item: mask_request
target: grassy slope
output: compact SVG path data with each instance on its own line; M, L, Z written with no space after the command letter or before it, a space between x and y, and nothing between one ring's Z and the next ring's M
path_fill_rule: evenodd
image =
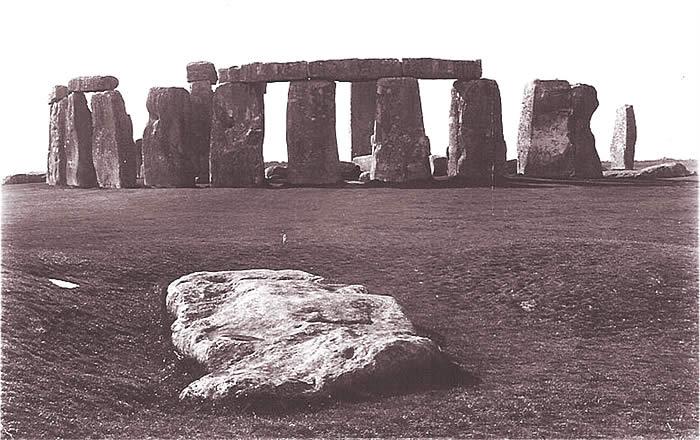
M531 189L484 189L400 190L396 189L176 190L66 190L37 185L3 187L2 398L3 431L16 436L109 437L334 436L593 437L697 435L698 363L697 183L674 186L614 187L545 186ZM171 352L161 308L161 288L177 276L196 270L255 268L300 268L339 282L365 284L373 291L396 296L414 322L444 336L446 350L479 378L479 384L365 401L328 404L319 408L270 412L190 408L177 404L177 393L188 381L188 373ZM80 289L64 290L47 283L48 276L79 282ZM286 248L279 247L282 230L290 237ZM529 313L520 305L535 304Z

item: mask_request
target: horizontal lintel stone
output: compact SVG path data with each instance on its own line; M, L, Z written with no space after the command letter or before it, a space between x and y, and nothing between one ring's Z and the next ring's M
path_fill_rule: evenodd
M312 79L318 79L342 81L363 81L376 80L380 78L402 76L402 69L401 62L397 59L344 59L315 61L309 63L309 77Z
M402 58L403 76L424 79L478 79L482 76L481 60L453 60L426 58Z
M68 84L68 92L96 92L112 90L116 89L119 83L118 79L113 76L84 76L71 79Z

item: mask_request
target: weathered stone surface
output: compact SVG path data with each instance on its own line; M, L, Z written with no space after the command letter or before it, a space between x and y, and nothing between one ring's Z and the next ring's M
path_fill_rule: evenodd
M274 178L283 179L287 180L288 174L288 167L281 165L273 165L265 168L265 178L268 179Z
M614 131L610 149L610 165L612 169L634 169L634 159L636 139L637 135L636 128L635 113L632 105L625 105L617 109Z
M144 140L140 139L135 140L136 159L136 163L137 179L143 179L143 141Z
M631 169L604 171L604 176L608 178L648 179L665 178L685 177L697 174L690 171L682 162L672 162L646 167L639 170Z
M233 66L231 67L218 69L218 80L220 84L231 82L242 82L243 78L243 73L240 66Z
M458 79L467 80L480 78L482 73L481 60L451 60L427 58L404 58L402 61L403 76L408 77L430 79Z
M92 116L85 95L80 92L73 92L67 97L65 139L66 171L66 185L85 188L98 186L92 156Z
M384 78L377 81L377 107L375 129L372 139L373 145L373 159L371 173L372 180L397 183L430 179L430 144L424 129L418 82L415 78Z
M453 86L450 113L448 159L448 175L452 177L460 177L476 183L485 184L491 183L495 177L503 174L506 157L506 146L503 134L500 92L496 82L487 78L467 81L456 81Z
M371 137L373 133L376 108L376 81L369 81L365 82L352 82L351 87L351 157L354 158L358 156L371 155L372 153Z
M356 163L350 162L341 161L339 164L340 168L339 172L342 180L349 181L354 181L358 179L361 173L361 169Z
M559 178L602 178L602 167L595 146L595 140L590 128L590 119L598 104L595 88L587 85L578 85L570 86L567 81L555 80L548 81L536 80L526 87L518 136L518 173L534 177Z
M218 79L217 72L213 63L206 61L200 61L196 62L188 63L186 67L187 75L187 82L191 83L195 82L204 81L212 85L217 83Z
M364 171L360 174L359 179L359 181L364 182L369 182L371 179L371 173L368 171Z
M168 285L166 306L175 319L171 327L173 344L180 353L197 361L208 373L191 383L180 394L181 399L235 400L268 398L277 399L324 398L329 396L376 392L377 385L413 375L430 375L453 366L437 345L429 339L418 335L396 301L390 296L369 294L363 285L324 284L321 277L297 270L268 270L261 269L223 272L197 272L179 278Z
M517 159L511 159L513 160L507 160L506 162L504 175L513 175L517 174Z
M197 180L200 183L204 183L209 182L209 162L210 140L212 119L213 97L214 93L208 81L198 81L192 83L190 97L192 112L191 137L192 145L196 159L195 163Z
M435 177L448 176L448 159L443 156L434 155L430 155L430 164L432 176Z
M136 160L136 149L133 139L133 128L130 118L126 112L124 101L119 91L113 90L94 94L91 99L93 133L92 131L93 161L99 186L103 188L132 188L136 186L137 165Z
M173 87L154 87L149 90L147 101L147 107L149 114L149 120L143 134L143 151L144 185L156 187L193 187L195 182L195 168L196 156L191 144L191 106L189 92L183 88Z
M381 78L402 76L402 69L401 62L397 59L358 59L343 59L314 61L308 63L308 75L310 79L319 79L335 81L373 81Z
M119 83L118 78L111 76L84 76L82 77L77 77L70 80L68 84L68 92L96 92L116 89Z
M49 95L48 104L52 104L61 100L67 96L69 92L67 87L63 85L55 85Z
M335 128L335 83L331 81L312 80L291 82L288 93L287 116L287 138L289 179L291 184L306 185L332 184L341 180Z
M365 155L353 157L352 161L360 167L361 172L370 172L372 167L373 159L373 154L369 154Z
M213 112L210 148L210 176L212 187L250 187L264 184L263 142L264 136L264 86L255 84L227 83L217 87L213 99Z
M47 162L46 182L50 185L66 185L66 162L67 162L65 148L68 99L62 99L50 105L49 136L49 144Z
M308 79L308 64L305 60L299 62L293 62L279 63L275 62L267 63L253 63L240 66L234 66L227 68L219 69L219 83L233 82L259 83L266 82L284 82Z
M47 181L47 173L21 173L3 177L3 185L18 184L39 183L43 183Z

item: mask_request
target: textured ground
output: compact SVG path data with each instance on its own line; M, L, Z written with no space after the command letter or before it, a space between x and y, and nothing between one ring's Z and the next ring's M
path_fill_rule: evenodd
M307 189L75 190L48 188L40 183L2 187L2 431L14 437L98 437L102 438L275 436L654 437L698 436L698 317L697 181L657 186L585 186L539 185L531 188L463 189ZM178 404L177 394L198 372L175 357L169 342L169 319L163 315L163 286L182 274L200 270L259 268L296 268L325 276L330 281L365 284L372 292L394 295L412 320L439 341L476 379L459 387L422 389L403 395L298 408L194 408ZM47 282L50 277L79 283L78 290L61 289ZM287 233L288 245L281 247L281 232Z

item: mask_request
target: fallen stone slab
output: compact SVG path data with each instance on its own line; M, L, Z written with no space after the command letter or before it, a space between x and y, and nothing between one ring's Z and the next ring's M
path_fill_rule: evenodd
M93 92L106 91L116 89L119 83L118 79L113 76L84 76L71 79L68 84L68 92Z
M632 105L625 105L617 109L613 136L610 149L610 165L611 169L626 169L630 170L634 169L634 159L637 134L634 109Z
M319 79L335 81L373 81L381 78L402 76L402 67L401 62L397 59L360 59L355 58L351 59L320 60L308 63L308 75L310 79Z
M647 179L668 178L685 177L695 175L697 173L689 171L682 162L670 162L651 166L637 170L629 169L604 171L604 177L609 178Z
M480 78L482 74L481 60L452 60L428 58L403 58L401 61L403 74L400 76L422 79L456 79L467 80Z
M217 83L218 79L217 72L213 63L206 61L200 61L196 62L188 63L186 67L187 75L187 82L191 83L201 81L205 81L212 85Z
M47 173L21 173L3 177L3 185L18 184L39 183L43 183L47 181Z
M64 98L68 96L68 87L63 85L55 85L49 95L49 105L59 101Z
M440 348L430 339L419 336L395 299L389 296L370 294L363 285L326 284L321 277L303 271L258 269L252 270L192 273L173 281L167 288L166 307L175 318L171 327L173 345L183 355L194 360L204 368L207 374L191 383L180 394L180 399L213 401L257 399L289 400L376 393L379 387L391 382L416 380L452 366Z
M92 94L91 101L93 130L92 134L93 161L99 186L103 188L132 188L136 186L137 169L136 148L134 143L132 122L126 111L124 100L119 91L114 90Z

